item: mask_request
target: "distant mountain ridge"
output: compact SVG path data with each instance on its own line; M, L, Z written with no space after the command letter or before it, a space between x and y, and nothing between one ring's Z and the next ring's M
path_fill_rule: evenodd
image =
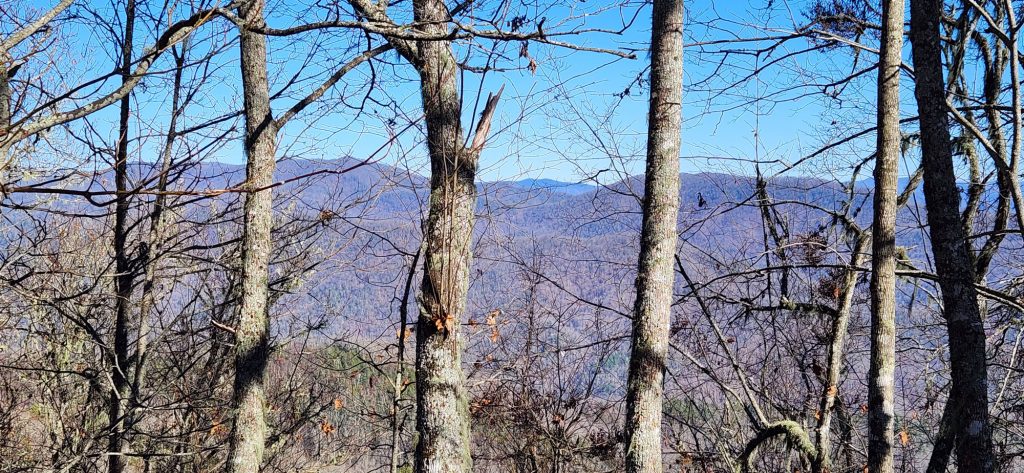
M528 178L514 181L515 185L528 189L543 189L550 190L570 195L577 195L592 191L598 187L591 184L567 182L545 178Z
M522 303L523 265L528 261L573 297L627 312L631 306L641 219L640 197L644 188L644 176L636 175L611 184L596 185L537 178L479 183L474 248L474 280L467 303L471 316ZM371 336L395 321L394 290L387 282L405 270L406 257L419 249L421 222L429 195L429 178L409 170L381 163L363 163L350 157L331 160L287 159L278 163L274 181L284 183L274 189L278 224L297 217L338 216L337 227L323 235L344 234L338 241L326 241L317 248L331 257L332 270L320 272L291 303L301 306L311 303L309 314L323 309L312 302L334 306L340 324ZM764 252L765 229L754 177L706 172L681 174L679 229L681 236L680 252L687 261L706 261L705 251L727 256L727 261L712 262L710 268L755 262ZM795 248L804 238L817 239L821 230L837 225L832 213L845 213L864 228L871 223L870 187L856 185L850 206L851 190L835 180L793 176L770 179L766 188L778 217L785 220L786 230ZM245 182L245 166L214 162L197 163L173 176L172 190L194 189L199 192L233 187ZM231 193L191 206L232 207L235 220L227 224L227 235L238 231L241 193ZM109 170L64 185L75 189L109 190L113 185ZM131 186L152 181L157 169L153 164L133 164ZM42 203L51 208L63 205L95 209L87 200L72 196L62 202ZM901 243L922 252L928 243L902 236ZM901 213L901 225L918 225L911 212ZM844 256L838 251L828 257L837 263ZM21 194L18 199L35 199L32 194ZM136 202L141 204L152 197L142 196Z

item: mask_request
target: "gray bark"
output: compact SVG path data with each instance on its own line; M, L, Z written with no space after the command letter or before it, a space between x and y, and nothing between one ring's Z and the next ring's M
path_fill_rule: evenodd
M817 430L816 456L812 462L812 471L819 473L831 471L831 425L837 398L843 361L843 354L857 285L858 269L865 258L865 248L870 238L866 232L858 231L853 250L849 267L844 274L842 286L842 296L832 324L832 339L828 349L826 370L822 396L819 407L819 416Z
M894 467L895 414L894 395L896 326L895 311L897 257L896 252L896 217L898 206L898 166L901 149L901 137L899 123L900 76L901 72L904 16L904 0L884 0L883 5L883 26L877 88L877 112L876 161L874 171L873 220L872 227L871 318L871 349L869 373L868 414L868 469L872 472L892 472Z
M760 430L754 438L749 441L737 459L741 472L746 473L754 470L753 465L757 450L762 444L776 437L780 437L786 440L791 448L810 459L818 456L815 447L800 424L789 420L785 420L773 423Z
M6 54L0 52L0 134L6 134L6 130L10 126L11 118L11 108L12 92L10 86L10 80L13 75L7 65L8 59Z
M500 91L495 96L489 97L469 147L464 146L458 78L459 70L449 40L419 40L415 42L395 37L387 37L390 44L419 72L422 104L427 128L427 145L431 163L431 189L424 235L423 257L424 272L418 297L420 311L416 331L416 370L417 438L415 468L417 472L468 472L472 470L468 400L461 363L462 339L460 323L464 315L472 254L472 235L475 218L476 192L475 182L480 151L484 147ZM413 0L413 12L418 31L429 37L440 37L447 33L449 14L443 0ZM375 21L392 23L385 11L386 4L373 3L368 0L349 0L362 16Z
M949 458L954 448L954 441L956 437L957 422L960 420L960 410L958 409L959 397L955 389L951 389L942 414L939 427L934 439L933 448L926 470L927 473L946 473L948 466Z
M462 338L459 328L464 314L472 254L471 244L476 198L475 180L479 155L464 148L461 121L461 103L457 80L458 69L449 41L421 41L417 43L422 102L427 125L427 144L431 162L431 190L425 235L424 272L420 290L420 312L417 325L416 368L417 398L417 423L416 472L469 472L472 468L468 403L461 364ZM447 10L441 0L416 0L413 6L415 20L426 33L438 33L447 30Z
M244 206L243 255L240 314L235 334L235 375L233 401L235 419L231 433L227 469L233 473L254 473L260 470L267 430L265 415L266 397L264 381L269 349L268 285L272 219L272 190L270 186L274 174L277 130L270 108L266 40L264 36L243 27L240 31L240 58L245 120L245 151L247 159L246 196ZM264 0L256 0L242 3L237 13L246 26L259 27L263 25Z
M645 186L641 243L636 284L637 295L634 308L631 351L627 390L626 447L626 470L630 472L662 472L662 437L661 432L665 363L669 341L669 329L674 282L673 262L678 238L676 227L679 208L679 156L680 152L684 2L680 0L659 0L654 2L652 17L650 99Z
M402 299L399 309L400 317L397 348L397 365L394 382L391 412L392 431L391 440L391 452L389 469L390 473L398 473L401 453L400 444L400 438L402 422L400 417L402 413L401 402L404 391L403 373L405 368L406 330L409 325L408 318L408 308L411 298L416 270L422 253L422 246L414 255L409 267Z
M951 365L952 391L958 395L948 402L958 402L960 408L946 411L955 415L955 448L960 472L991 472L994 468L990 422L988 415L987 370L985 355L985 331L978 304L974 270L964 229L959 214L959 192L956 182L945 97L940 32L940 20L943 13L943 0L912 0L911 5L911 30L910 34L915 72L915 94L920 121L924 189L931 244L942 297L944 316L947 327Z

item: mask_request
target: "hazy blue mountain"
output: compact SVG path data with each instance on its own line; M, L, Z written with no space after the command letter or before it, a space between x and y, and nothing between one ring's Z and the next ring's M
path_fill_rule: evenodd
M577 195L592 191L597 187L593 185L585 183L575 183L543 178L528 178L520 180L514 182L515 185L527 189L544 189L570 195Z
M477 214L474 279L469 302L469 314L522 305L526 276L522 263L534 265L574 297L627 311L631 303L640 223L640 197L645 183L641 175L603 186L538 179L479 183ZM327 304L340 323L368 334L379 334L381 327L394 322L396 311L395 287L404 272L407 259L419 246L420 223L428 200L429 178L397 167L344 158L325 161L289 159L278 163L274 192L279 224L297 218L314 219L329 214L337 227L316 236L319 251L332 259L290 303L309 306L309 313L321 312ZM707 258L705 252L727 257L715 271L727 271L729 265L760 261L764 252L765 231L754 178L720 173L681 174L680 251L696 262ZM844 213L865 227L870 223L870 188L862 183L851 192L838 182L804 177L784 177L770 180L766 187L778 216L783 219L792 242L814 237L835 223L831 213ZM177 170L172 188L205 191L233 188L245 181L245 166L208 162ZM232 209L224 220L228 234L236 233L241 193L230 193L189 204L197 222L213 208ZM47 186L97 190L113 188L109 171ZM82 198L72 196L42 205L87 210L96 215L107 212ZM156 174L153 165L135 164L132 170L132 186L145 186ZM927 247L920 232L903 234L901 242L919 253ZM901 214L901 223L912 228L920 214L908 211ZM23 193L18 200L32 200L33 195Z

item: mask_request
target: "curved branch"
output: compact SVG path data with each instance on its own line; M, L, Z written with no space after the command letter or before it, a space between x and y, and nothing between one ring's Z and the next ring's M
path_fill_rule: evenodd
M775 437L782 436L799 452L810 458L816 457L817 452L806 431L798 423L788 420L783 420L771 424L764 429L758 432L756 436L750 440L738 459L742 473L746 473L752 470L753 458L757 450L762 444Z

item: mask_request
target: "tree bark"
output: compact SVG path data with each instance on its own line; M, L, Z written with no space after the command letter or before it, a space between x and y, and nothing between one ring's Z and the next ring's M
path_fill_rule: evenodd
M894 397L896 342L896 227L899 161L901 146L899 106L904 16L904 0L884 0L883 5L883 27L877 89L877 112L876 159L874 174L872 241L871 306L871 348L868 389L868 471L873 472L892 472L894 467L895 410Z
M402 299L399 309L400 318L397 348L397 366L394 380L391 413L392 432L391 439L391 452L389 469L390 473L398 473L401 453L400 440L402 421L399 416L402 412L401 402L404 391L404 382L403 377L405 365L405 354L409 312L408 308L413 290L413 284L416 271L422 251L422 244L413 257L409 267Z
M673 262L676 251L680 185L679 172L681 120L684 0L656 0L652 11L650 99L648 122L647 156L641 242L633 317L631 351L627 390L626 447L626 471L631 472L662 472L662 437L661 432L665 363L669 341L669 329L674 282Z
M264 380L269 353L268 285L272 219L272 191L269 187L274 174L277 130L270 108L266 38L244 26L240 30L240 58L245 120L245 151L247 158L247 190L244 206L242 288L239 320L235 335L235 373L233 405L236 411L231 435L227 469L233 473L254 473L260 470L267 430L265 416L266 398ZM264 0L254 0L242 3L237 13L246 26L263 27Z
M946 402L934 440L932 453L926 468L927 473L947 473L949 457L954 448L954 442L956 435L957 423L961 416L959 408L958 410L959 396L955 389L951 389Z
M9 56L5 51L0 50L0 137L6 136L10 131L12 112L11 108L12 100L12 92L10 84L13 74L11 70L8 66ZM0 140L0 198L6 198L4 194L6 185L9 180L8 171L12 158L9 154L10 145Z
M946 104L941 50L940 21L943 11L943 0L912 0L911 5L911 26L910 35L915 73L915 94L920 122L924 191L931 244L942 295L944 316L948 334L952 384L960 405L956 433L955 448L960 472L991 472L994 468L990 425L988 415L987 370L985 355L985 331L978 304L974 270L968 248L965 230L959 217L959 192L956 182Z
M10 85L10 80L13 75L7 65L8 59L8 55L0 50L0 134L6 134L7 130L10 125L12 112L11 110L12 92Z
M476 193L475 184L478 156L462 146L461 105L457 81L458 69L449 41L418 41L422 102L426 120L428 150L431 162L431 190L425 235L424 272L420 292L420 313L417 325L416 366L418 443L416 449L416 472L469 472L472 468L468 403L461 364L462 336L459 329L465 308L472 254L471 240L475 216ZM439 0L416 0L413 5L415 20L427 34L446 31L448 16L444 3Z
M866 232L858 231L850 260L850 265L843 277L841 301L832 324L832 339L828 349L826 370L823 391L819 409L819 417L816 429L817 433L816 455L812 461L812 472L819 473L831 471L831 430L832 414L836 404L843 360L843 354L856 291L859 269L865 258L865 248L870 237Z
M476 196L475 180L480 152L485 145L491 122L501 91L488 99L470 146L464 146L458 78L459 69L449 40L420 40L413 42L402 38L386 37L389 42L420 74L422 105L426 123L428 152L431 163L431 189L424 233L423 260L424 270L418 300L420 309L416 329L416 370L417 438L415 468L417 472L469 472L472 468L470 445L470 421L464 373L461 364L462 339L460 325L465 309L472 255L472 235L475 218ZM436 37L446 34L450 17L443 0L413 0L413 12L418 31ZM374 3L368 0L349 0L361 15L371 20L392 23L385 10L387 3Z
M111 362L111 374L112 386L108 407L109 428L108 439L108 473L123 473L126 463L124 438L130 395L130 376L129 337L130 329L129 315L134 275L128 248L128 214L130 197L127 193L127 153L131 97L130 92L120 100L118 137L117 138L114 167L116 191L113 243L116 273L114 277L115 302L114 307L115 315ZM135 12L135 0L127 0L125 7L125 28L122 46L121 69L122 84L128 83L131 78L131 69Z
M817 453L814 445L810 440L806 432L801 425L793 421L785 420L772 423L758 432L756 436L747 443L737 460L741 472L746 473L752 471L755 456L758 448L772 438L779 437L784 438L790 448L809 458L817 458Z

